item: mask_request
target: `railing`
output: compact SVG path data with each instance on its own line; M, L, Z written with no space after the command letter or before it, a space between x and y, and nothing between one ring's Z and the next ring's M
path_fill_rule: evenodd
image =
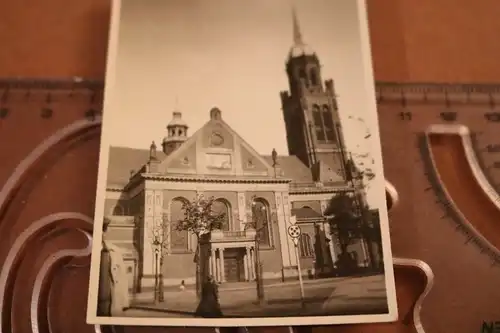
M254 230L248 229L250 230L238 231L229 231L213 230L211 233L211 240L222 240L226 239L226 240L230 239L235 240L243 240L254 239L256 234L255 230Z
M223 236L226 237L246 237L246 231L223 231Z

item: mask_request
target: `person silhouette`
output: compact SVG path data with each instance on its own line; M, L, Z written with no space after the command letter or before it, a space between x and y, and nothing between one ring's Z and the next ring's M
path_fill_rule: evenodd
M209 318L213 318L222 317L223 315L220 305L219 300L218 287L213 277L209 276L203 284L201 292L201 298L198 306L195 313L195 316Z
M130 305L128 289L128 283L125 264L123 260L123 253L119 247L111 243L108 239L109 220L105 219L103 223L103 233L101 247L101 258L99 274L98 310L98 316L113 316L121 313Z
M121 313L130 307L129 290L129 285L127 277L126 268L123 258L123 253L122 249L111 242L105 241L110 254L111 262L111 270L113 285L112 284L111 307L111 315L116 315Z
M98 298L97 316L111 316L111 309L113 281L113 275L111 271L111 256L108 248L105 241L105 237L108 229L109 224L109 220L105 219L103 222L102 232L103 231L101 246L100 264L99 275Z

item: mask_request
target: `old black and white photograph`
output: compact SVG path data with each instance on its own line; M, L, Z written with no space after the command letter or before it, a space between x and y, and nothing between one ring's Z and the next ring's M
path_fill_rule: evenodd
M317 325L396 321L397 311L383 171L365 2L361 0L122 0L115 3L110 36L96 202L87 320L89 324L167 326L238 326Z

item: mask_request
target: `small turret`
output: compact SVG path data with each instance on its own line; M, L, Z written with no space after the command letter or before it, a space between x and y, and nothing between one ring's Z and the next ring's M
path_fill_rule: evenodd
M167 136L163 140L162 145L162 149L165 154L168 155L178 148L181 144L187 140L188 136L187 137L188 126L182 118L181 112L175 111L173 114L173 118L167 126Z

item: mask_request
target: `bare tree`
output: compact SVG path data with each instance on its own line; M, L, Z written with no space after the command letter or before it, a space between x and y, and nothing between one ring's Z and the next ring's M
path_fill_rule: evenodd
M154 224L151 230L151 243L155 256L155 266L156 270L155 275L155 294L154 296L155 302L164 302L164 294L163 273L164 261L165 257L169 252L169 224L165 217L164 218L161 224Z
M196 289L198 297L200 297L201 291L201 284L203 280L201 266L201 262L204 258L201 249L201 241L203 237L210 235L211 231L215 229L222 229L225 219L225 214L222 212L218 212L213 209L215 198L211 197L208 198L201 194L195 197L192 201L187 201L183 203L184 218L177 222L176 229L180 231L187 231L192 233L196 236L197 242L197 247L195 256L196 270Z

